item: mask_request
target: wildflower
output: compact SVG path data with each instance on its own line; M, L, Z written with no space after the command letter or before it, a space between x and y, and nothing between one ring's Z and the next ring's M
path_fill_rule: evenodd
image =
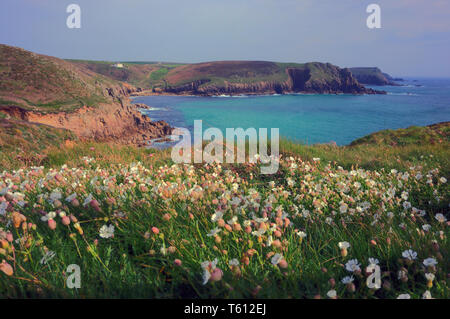
M107 239L113 237L114 235L114 226L112 225L106 226L108 225L103 225L100 229L99 233L100 237Z
M223 273L217 266L218 261L217 258L213 260L215 261L209 262L211 261L206 261L201 263L201 266L203 270L203 285L206 285L210 280L213 281L217 281L221 280Z
M336 290L332 289L333 290L329 290L327 293L327 296L331 299L337 299L337 294Z
M408 250L406 250L402 252L403 259L404 258L410 260L411 260L411 261L416 259L417 257L417 253L414 251L410 249Z
M306 233L302 231L298 231L297 234L300 238L300 242L302 242L303 238L304 238L308 235Z
M209 237L215 236L222 231L220 230L222 229L216 228L212 230L206 235Z
M437 262L435 258L428 258L423 261L423 265L427 267L432 266L438 265L437 264Z
M211 221L214 222L216 222L222 218L223 214L224 213L220 211L216 211L211 217Z
M361 270L360 268L360 264L359 264L357 259L352 259L347 262L345 266L347 271L352 272L357 272Z
M431 294L429 290L428 290L424 292L422 296L422 299L433 299Z
M174 263L176 266L181 266L182 265L182 261L180 259L176 259L175 258Z
M48 219L48 225L51 230L55 230L57 225L54 219Z
M423 226L422 224L422 229L427 232L431 230L432 226L428 224L424 224Z
M344 285L345 284L353 283L354 279L354 277L352 276L348 276L344 277L341 281Z
M159 234L159 229L156 227L152 227L151 229L152 231L155 235Z
M435 219L441 223L445 223L447 220L445 216L443 214L439 213L435 215Z
M347 250L350 246L351 245L347 242L340 242L339 241L338 246L341 250L341 255L342 257L346 257L348 253Z
M9 264L4 260L0 264L0 270L8 276L12 276L14 272L14 271L11 265Z
M239 261L236 259L232 259L229 261L229 265L232 266L239 266Z
M89 194L86 198L83 203L84 208L85 207L89 204L90 204L93 199L93 198L92 194Z
M283 258L283 256L281 254L277 253L271 258L271 263L274 265L278 265L279 263Z
M425 277L427 280L427 286L428 288L432 288L433 284L433 280L435 279L435 275L432 273L427 273L426 272Z
M445 177L441 177L439 180L442 184L443 182L443 184L447 182L447 179Z
M411 299L410 295L408 294L401 294L396 298L399 299Z
M70 217L66 216L63 216L61 222L62 220L62 224L66 226L68 226L70 223Z

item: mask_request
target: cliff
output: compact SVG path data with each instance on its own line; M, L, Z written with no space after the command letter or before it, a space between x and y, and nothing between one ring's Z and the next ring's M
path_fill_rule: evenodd
M140 63L134 62L123 63L123 68L115 68L112 62L108 63L92 61L74 61L76 64L115 80L125 81L140 88L141 93L132 93L137 95L154 94L188 94L193 95L252 94L315 93L320 94L324 93L333 94L345 93L354 94L369 94L384 93L365 88L347 69L343 69L328 63L280 63L264 61L221 61L192 64L177 64L144 62Z
M187 65L176 68L167 74L164 85L158 91L162 93L166 92L178 94L213 95L228 94L232 95L241 94L271 94L302 93L335 94L345 93L352 94L370 94L385 93L366 88L360 84L348 69L342 69L331 64L317 63L295 64L279 63L259 61L224 61Z
M394 81L402 81L402 79L396 79L392 78L389 74L382 72L379 68L375 67L356 67L349 69L353 75L360 83L370 85L384 86L387 85L395 86L400 85Z
M0 44L0 112L27 122L46 124L56 128L62 128L72 131L81 139L106 140L129 144L143 145L146 140L170 134L172 129L166 122L153 122L147 117L141 114L137 108L133 106L128 98L129 94L139 91L134 86L104 77L90 70L63 60L37 54L21 49Z

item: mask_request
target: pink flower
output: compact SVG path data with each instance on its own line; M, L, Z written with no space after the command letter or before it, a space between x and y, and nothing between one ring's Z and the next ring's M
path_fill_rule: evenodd
M156 227L152 227L151 229L153 233L157 235L158 233L159 235L159 229Z
M214 268L214 269L211 273L210 281L216 282L221 280L223 275L223 271L219 268Z
M57 225L55 221L53 220L55 219L48 219L48 225L51 230L55 230Z
M62 219L62 224L66 226L68 226L70 223L70 217L66 216L63 216Z
M174 263L176 266L181 266L182 265L182 261L180 259L176 259L175 258Z

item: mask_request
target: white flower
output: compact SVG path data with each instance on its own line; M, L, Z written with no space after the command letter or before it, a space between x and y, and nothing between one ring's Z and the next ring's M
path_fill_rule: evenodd
M353 282L354 281L354 277L352 276L347 276L345 277L340 281L344 284L348 284Z
M448 180L444 177L442 177L439 179L441 183L446 183L447 181Z
M435 279L435 275L432 273L427 273L426 272L425 277L428 281L433 281Z
M401 294L396 298L399 299L411 299L410 295L408 294Z
M357 259L352 259L347 262L345 266L347 271L352 272L360 271L360 264L359 264Z
M113 237L114 233L114 226L112 225L106 226L108 225L103 225L100 229L99 233L100 237L107 239Z
M342 214L347 212L348 208L348 205L344 203L342 205L341 203L339 210L340 208L340 213L342 213Z
M202 284L205 285L207 284L211 276L210 272L209 271L205 269L203 272L203 276L202 277L203 281Z
M205 261L201 263L201 266L203 270L203 280L202 284L205 285L207 284L211 276L211 272L216 268L218 261L216 257L212 262L209 261Z
M434 266L438 263L435 258L428 258L423 261L423 265L427 267L430 266Z
M222 229L216 228L212 230L206 235L209 237L215 236L222 231L220 230Z
M54 191L50 194L50 198L49 196L51 202L56 201L54 200L58 200L62 198L62 194L58 191Z
M424 292L422 296L422 299L433 299L431 294L429 290L428 290Z
M407 200L408 200L409 193L407 191L403 191L401 195L401 198L406 201Z
M444 223L448 220L446 218L443 214L439 213L435 215L435 219L439 221L440 223Z
M306 233L302 231L298 231L297 234L300 238L304 238L308 235Z
M273 265L277 265L283 258L283 256L281 254L277 253L271 258L271 262Z
M240 263L239 262L237 259L232 259L229 261L229 265L232 266L239 266Z
M57 216L56 212L50 212L44 216L41 217L41 221L46 222L50 219L53 219Z
M347 242L339 242L338 245L340 249L346 249L350 247L350 244Z
M423 226L422 224L422 229L427 232L431 230L432 226L428 224L424 224Z
M93 198L92 194L89 194L84 201L83 206L87 206L93 199Z
M334 298L338 295L337 294L336 290L330 290L327 292L327 296L330 298Z
M403 206L405 210L406 210L412 207L410 202L406 201L404 203L403 201Z
M76 195L78 194L74 193L72 194L67 197L66 197L65 201L70 202L76 198L78 196Z
M417 253L414 251L410 249L408 250L406 250L402 252L402 257L410 260L415 260L417 257Z
M211 217L211 221L214 222L216 222L222 218L223 214L224 213L220 211L216 211Z
M6 214L6 210L8 206L8 203L6 202L2 202L0 205L0 215L2 215L2 216Z
M262 228L260 229L252 232L252 235L259 237L263 235L266 231L266 229Z
M320 158L313 158L313 161L316 162L320 161Z

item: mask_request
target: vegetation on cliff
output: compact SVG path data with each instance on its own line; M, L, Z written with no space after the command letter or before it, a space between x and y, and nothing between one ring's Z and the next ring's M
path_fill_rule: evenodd
M15 47L0 44L0 106L17 106L25 109L43 112L50 112L71 111L84 106L95 106L101 103L110 103L114 102L108 90L125 91L129 86L118 82L66 61L52 57L41 55Z

